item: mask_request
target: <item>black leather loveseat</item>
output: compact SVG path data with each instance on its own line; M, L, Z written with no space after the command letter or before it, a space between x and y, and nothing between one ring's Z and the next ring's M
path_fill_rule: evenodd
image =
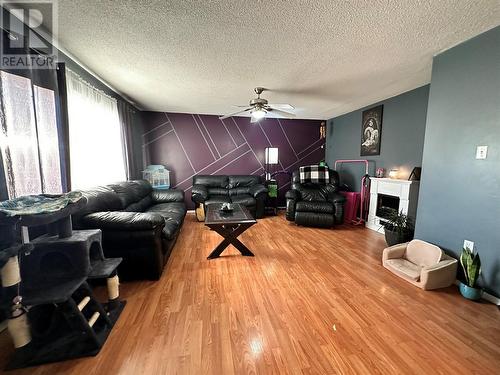
M73 217L73 225L75 229L102 229L103 249L106 257L122 257L123 261L119 268L120 276L127 278L138 278L157 279L161 276L162 272L177 238L186 213L183 191L174 189L166 190L154 190L148 181L141 180L123 182L95 188L82 192L88 201L83 210Z
M246 206L249 210L256 218L260 218L264 216L265 202L268 190L261 182L259 176L249 175L198 175L193 177L192 200L196 205L204 204L204 207L211 203L238 203Z
M286 202L287 206L286 215L286 219L294 222L299 225L318 227L331 227L335 224L340 224L343 220L343 208L345 201L345 197L338 193L339 180L339 176L337 172L333 170L329 170L329 181L323 184L305 183L301 184L299 171L297 169L292 176L292 189L286 193Z

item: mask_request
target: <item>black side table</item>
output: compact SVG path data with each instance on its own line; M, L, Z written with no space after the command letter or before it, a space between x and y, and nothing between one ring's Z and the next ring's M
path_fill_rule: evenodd
M265 202L265 214L271 216L277 215L278 209L278 184L276 180L272 179L265 181L265 185L268 189L268 195Z

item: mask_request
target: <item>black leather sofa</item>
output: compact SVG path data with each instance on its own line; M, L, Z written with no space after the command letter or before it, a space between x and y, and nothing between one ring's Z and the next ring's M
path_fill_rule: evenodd
M89 202L78 214L73 216L73 228L78 229L102 229L103 249L106 257L122 257L123 261L119 268L120 277L128 279L134 278L159 279L177 238L186 214L183 191L174 189L166 190L154 190L148 181L142 180L134 180L95 188L82 192Z
M193 177L193 183L191 200L197 205L204 204L204 207L211 203L238 203L246 206L256 219L264 217L265 202L268 190L262 183L259 176L249 175L198 175Z
M286 193L286 219L294 222L299 225L317 227L332 227L333 225L342 223L344 209L345 197L338 193L339 177L337 171L329 170L330 181L325 184L315 184L311 183L301 184L299 172L297 169L292 176L292 189Z

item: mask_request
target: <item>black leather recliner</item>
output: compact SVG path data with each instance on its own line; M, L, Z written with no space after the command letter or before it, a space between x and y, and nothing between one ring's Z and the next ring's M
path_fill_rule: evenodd
M159 279L180 231L186 212L183 191L174 189L166 190L154 190L148 181L140 180L116 183L81 192L87 199L87 205L77 214L73 216L73 228L78 229L102 229L103 250L106 257L122 257L123 261L119 268L120 277L127 278L136 278Z
M265 202L268 190L261 182L259 176L249 175L233 175L229 176L221 175L198 175L193 177L192 200L196 205L202 204L206 207L209 203L238 203L246 206L253 215L257 218L262 218L264 214Z
M338 172L329 170L330 182L325 184L301 183L298 169L292 176L292 189L286 193L286 219L294 222L299 225L317 227L331 227L335 224L340 224L343 220L343 208L345 201L345 197L338 193L339 177Z

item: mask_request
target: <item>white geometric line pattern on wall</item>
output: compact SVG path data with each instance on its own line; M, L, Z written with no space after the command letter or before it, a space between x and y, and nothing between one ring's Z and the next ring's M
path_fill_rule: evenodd
M279 123L280 128L284 135L294 154L297 159L298 161L299 159L296 152L287 135L281 123L280 119L277 119L278 125Z
M192 115L194 122L198 128L208 148L214 159L215 160L217 160L217 158L214 153L211 147L208 142L204 133L200 127L200 126L197 119L196 119L195 115ZM215 148L215 145L214 146ZM220 155L219 156L220 158Z
M276 146L279 150L279 164L277 170L292 171L302 165L314 164L324 159L323 140L319 139L320 120L263 119L259 124L250 124L249 118L235 117L222 121L215 116L194 114L147 112L143 137L143 146L146 164L163 164L171 171L171 186L186 191L186 202L190 208L194 207L190 198L193 177L198 174L247 174L263 176L266 169L264 163L264 148ZM290 185L289 175L282 174L277 176L279 187L279 200L284 201L284 193Z
M197 115L200 121L212 143L215 149L219 156L220 157L221 155L217 147L210 134L210 133L205 125L203 120L200 115Z
M220 159L214 161L209 164L204 168L200 170L199 170L197 174L201 174L208 168L219 161ZM177 183L174 187L180 186L181 185L185 182L192 179L193 178L195 174L194 174L192 175L191 175L187 178ZM249 145L246 143L244 143L242 144L233 150L226 154L221 157L222 158L229 155L235 151L246 145L247 146ZM259 169L262 169L262 167L259 167Z
M236 127L247 144L248 144L248 142L246 138L239 127L234 118L235 117L231 117L236 126ZM255 152L252 148L253 147L250 147L257 161L258 161L262 168L264 168L264 166L262 162L260 161Z
M193 165L185 149L182 144L178 135L175 130L175 128L169 118L167 113L165 113L165 115L167 118L167 119L171 125L173 130L174 130L174 134L175 134L178 140L180 145L183 150L186 157L191 167L196 174L196 170Z

